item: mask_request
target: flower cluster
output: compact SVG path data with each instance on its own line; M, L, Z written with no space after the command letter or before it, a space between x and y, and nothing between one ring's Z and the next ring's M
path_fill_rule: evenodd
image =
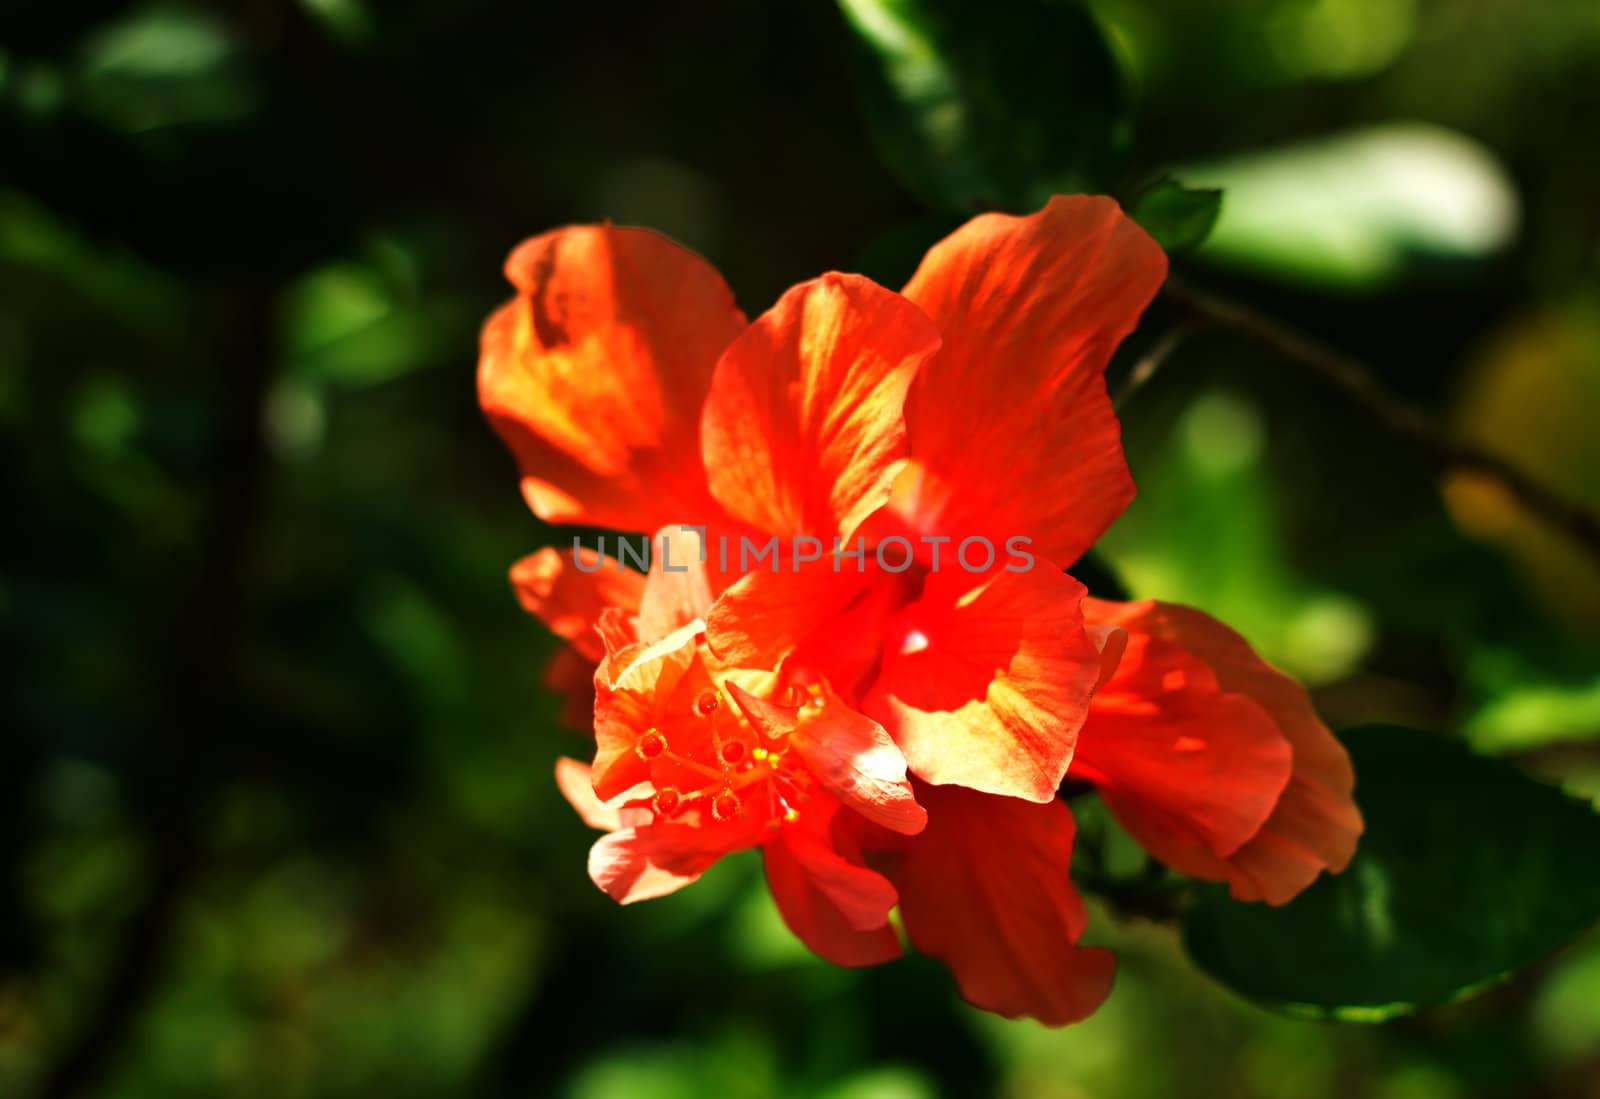
M589 856L594 882L624 904L675 891L729 852L759 847L773 896L789 928L819 955L846 966L882 963L902 950L889 916L896 907L911 945L948 963L965 998L984 1009L1060 1024L1086 1017L1108 994L1115 966L1107 951L1078 945L1087 913L1068 876L1075 823L1058 790L1067 775L1093 783L1121 824L1155 856L1187 875L1228 882L1236 898L1279 904L1350 859L1361 830L1349 760L1296 683L1265 665L1235 633L1197 610L1155 602L1114 603L1092 598L1068 571L1134 495L1102 372L1166 275L1162 251L1107 198L1059 197L1034 216L980 215L934 247L899 294L857 275L829 274L797 286L751 323L711 265L652 231L608 226L569 227L524 242L506 264L518 294L486 323L478 378L482 408L517 458L524 497L542 519L652 535L667 544L645 573L598 567L590 551L540 551L511 570L521 602L571 644L557 674L584 707L593 698L594 760L558 764L559 787L586 821L604 832ZM775 538L868 548L858 566L796 560L794 568L731 567L707 543ZM936 555L971 539L1027 547L1032 568L938 568ZM893 569L872 551L893 539Z

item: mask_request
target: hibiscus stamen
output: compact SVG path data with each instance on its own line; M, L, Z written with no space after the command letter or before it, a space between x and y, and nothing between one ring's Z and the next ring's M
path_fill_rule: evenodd
M768 799L768 810L765 825L769 830L776 831L782 823L779 805L781 800L777 793L775 784L769 783L767 787Z
M725 788L717 793L711 800L711 808L713 817L718 821L727 821L737 816L741 813L743 806L741 801L731 788Z
M723 770L709 766L694 759L680 755L675 752L668 751L661 757L668 761L694 771L712 780L717 784L723 783L727 777Z
M726 705L724 692L716 686L698 692L689 706L690 721L708 722L700 731L674 725L666 732L651 725L633 742L636 756L648 763L657 788L650 801L657 820L686 820L691 826L730 822L745 815L753 805L765 810L766 826L776 829L797 820L812 784L803 764L788 751L788 729L783 722L751 723L739 709ZM813 716L832 699L824 683L815 680L805 685L788 684L783 690ZM689 789L678 785L686 774L700 776L698 785Z

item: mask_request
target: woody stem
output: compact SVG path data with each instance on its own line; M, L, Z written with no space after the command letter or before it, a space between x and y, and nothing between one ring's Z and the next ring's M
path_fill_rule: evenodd
M1198 289L1177 275L1170 275L1163 288L1167 298L1185 308L1195 322L1241 335L1282 358L1312 370L1372 413L1389 432L1413 445L1428 457L1438 473L1469 472L1494 480L1542 521L1566 534L1600 566L1600 517L1536 480L1503 457L1452 435L1387 389L1367 366L1351 357L1323 345L1298 330L1247 305ZM1150 357L1156 364L1181 342L1182 335L1175 334L1162 341Z

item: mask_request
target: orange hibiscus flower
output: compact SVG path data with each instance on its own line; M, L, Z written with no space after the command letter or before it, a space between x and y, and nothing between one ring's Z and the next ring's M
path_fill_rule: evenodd
M540 551L511 570L521 601L573 645L565 668L593 669L595 761L558 766L561 790L602 836L590 856L591 877L623 903L673 891L729 851L761 847L772 892L789 927L818 954L844 965L876 964L901 951L888 917L897 905L912 945L947 962L967 1000L988 1010L1061 1024L1087 1016L1109 993L1114 964L1106 951L1078 946L1087 915L1068 875L1075 826L1057 791L1068 773L1092 781L1118 819L1156 856L1187 875L1228 882L1236 897L1281 903L1349 861L1361 829L1348 759L1294 682L1269 668L1233 632L1191 608L1094 600L1067 572L1134 494L1102 371L1165 277L1166 257L1109 199L1066 197L1030 217L980 215L935 247L899 295L858 276L831 274L796 287L748 324L718 274L700 258L650 231L605 226L561 229L520 245L506 265L518 295L487 322L478 379L483 409L518 459L525 498L543 519L660 534L647 576L585 552Z

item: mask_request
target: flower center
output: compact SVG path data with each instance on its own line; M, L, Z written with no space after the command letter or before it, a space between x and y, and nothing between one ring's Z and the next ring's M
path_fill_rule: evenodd
M658 821L676 820L686 824L728 823L755 814L771 829L797 819L802 805L810 799L811 776L790 751L787 736L780 730L764 732L754 728L727 694L714 686L700 691L675 721L670 713L663 716L662 727L650 726L634 741L634 754L650 765L651 784L656 788L650 805ZM825 693L819 684L802 689L792 688L785 692L807 710L825 705Z

